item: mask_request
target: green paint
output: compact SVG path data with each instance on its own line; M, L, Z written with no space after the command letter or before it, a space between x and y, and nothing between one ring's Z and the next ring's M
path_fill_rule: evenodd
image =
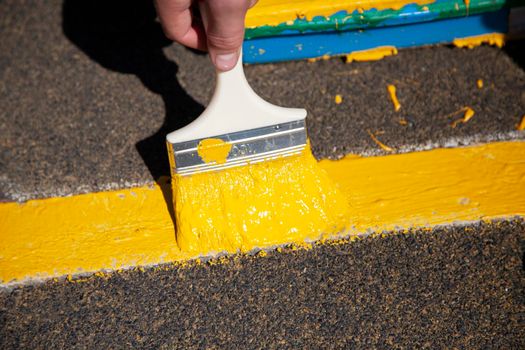
M295 31L299 33L303 33L307 31L342 31L360 29L375 27L388 20L394 20L407 11L405 7L398 10L388 9L379 11L374 9L359 13L357 10L351 13L344 11L339 12L329 17L318 16L310 20L296 18L291 25L284 23L273 26L267 25L256 27L246 28L245 38L250 39L254 38L280 35L284 31ZM441 19L465 16L467 15L467 9L463 1L458 0L456 1L440 1L424 5L415 5L418 12L424 12L423 7L427 7L429 15L426 20ZM476 14L498 10L504 7L511 7L525 4L525 0L471 0L468 11L468 14Z

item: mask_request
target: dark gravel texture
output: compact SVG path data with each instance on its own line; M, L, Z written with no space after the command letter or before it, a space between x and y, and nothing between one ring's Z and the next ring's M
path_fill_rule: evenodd
M78 284L63 280L0 292L0 349L142 348L191 349L322 349L333 348L372 349L525 349L525 276L523 256L525 245L525 221L516 221L435 229L431 232L416 232L335 245L321 245L309 250L271 252L265 257L248 256L228 259L228 263L195 265L128 271L111 274L108 278L92 277Z
M164 141L165 134L189 122L204 109L213 88L213 71L207 57L169 43L163 36L149 0L136 1L131 4L124 0L55 0L36 2L25 0L0 0L0 124L3 136L0 140L0 200L22 200L124 187L149 183L168 172ZM523 44L518 42L506 51L490 47L482 47L472 50L443 47L403 50L398 55L377 62L345 64L338 58L314 63L294 62L246 67L247 75L256 91L273 103L307 108L310 113L308 123L314 152L317 157L339 157L347 153L376 154L382 152L371 140L366 131L381 132L380 139L397 151L480 142L496 139L524 138L524 134L513 131L525 109L525 74L523 70ZM472 120L453 129L447 115L466 105L471 106L477 112ZM402 108L399 113L394 112L386 91L388 83L396 84ZM334 103L334 94L342 94L344 101L339 106ZM480 77L486 86L481 91L475 86ZM397 122L404 117L409 123L404 127Z

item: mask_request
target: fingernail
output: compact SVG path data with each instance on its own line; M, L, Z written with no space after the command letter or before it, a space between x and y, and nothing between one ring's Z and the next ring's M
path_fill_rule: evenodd
M235 66L237 58L237 54L235 53L230 53L228 54L220 54L216 55L216 59L215 60L216 66L221 70L226 71L231 69Z

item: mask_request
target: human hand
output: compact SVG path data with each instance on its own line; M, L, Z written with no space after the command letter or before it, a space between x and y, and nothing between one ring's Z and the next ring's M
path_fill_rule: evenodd
M247 10L256 4L257 0L155 0L158 15L166 35L171 39L191 48L208 51L211 59L216 68L221 71L227 71L233 68L237 62L244 35L244 21ZM200 13L201 18L196 14Z

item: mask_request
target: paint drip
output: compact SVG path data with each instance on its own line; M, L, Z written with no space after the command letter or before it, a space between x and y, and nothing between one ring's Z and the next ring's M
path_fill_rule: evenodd
M175 176L172 183L173 187L176 222L176 232L177 244L183 251L199 253L247 251L256 247L307 239L319 239L324 233L331 234L342 231L348 220L349 205L346 199L324 171L319 166L308 147L301 155L237 167L221 171L196 174L189 176Z
M345 62L350 63L354 61L375 61L380 60L388 56L397 55L398 51L396 47L392 46L382 46L366 50L356 51L350 53L345 56Z
M500 48L504 47L506 36L505 38L505 34L499 33L492 33L488 34L485 34L474 36L462 38L457 38L453 40L453 45L460 48L467 48L472 49L483 44L486 44Z

